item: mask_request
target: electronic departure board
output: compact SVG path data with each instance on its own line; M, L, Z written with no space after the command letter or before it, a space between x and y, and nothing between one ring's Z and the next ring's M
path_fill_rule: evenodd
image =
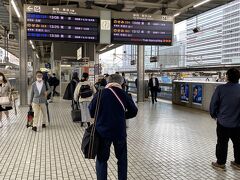
M150 45L163 45L168 46L172 45L173 23L174 22L169 21L147 20L140 20L142 19L136 20L130 20L118 18L114 18L113 20L112 18L112 32L111 39L112 43L121 44L129 44Z
M99 28L100 20L98 17L87 17L67 15L53 15L49 14L31 13L26 13L26 17L27 39L40 40L60 40L67 41L90 42L99 42L100 30Z

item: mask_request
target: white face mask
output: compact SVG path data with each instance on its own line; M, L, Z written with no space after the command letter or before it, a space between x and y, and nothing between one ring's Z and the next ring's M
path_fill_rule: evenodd
M37 81L40 82L42 81L42 78L37 78Z
M0 76L0 81L3 81L3 76Z

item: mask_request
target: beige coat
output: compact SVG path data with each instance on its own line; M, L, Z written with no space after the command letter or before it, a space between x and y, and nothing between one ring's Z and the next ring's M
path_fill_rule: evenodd
M9 82L5 83L3 83L1 87L0 85L0 95L1 97L5 97L8 96L11 90L11 86Z
M96 92L96 90L93 84L94 83L92 83L89 81L85 81L83 82L79 82L76 88L75 87L74 95L74 99L75 101L79 101L80 103L85 102L91 102L91 101L93 98L93 96L86 98L81 98L79 95L80 89L82 85L88 85L90 86L92 91L93 91L93 94L97 93Z

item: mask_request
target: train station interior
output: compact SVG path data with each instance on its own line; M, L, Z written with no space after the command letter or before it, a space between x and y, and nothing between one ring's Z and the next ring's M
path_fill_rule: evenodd
M220 113L220 110L213 110L213 106L221 101L219 89L231 83L230 74L240 70L240 0L77 0L0 0L0 180L127 180L240 180L240 167L237 146L230 134L227 152L227 161L221 164L219 158L219 147L220 141L219 128L222 121L220 117L214 113ZM124 131L128 136L123 138L127 143L127 169L125 177L121 176L119 155L116 145L121 140L111 140L112 144L107 167L107 176L103 178L104 170L100 171L100 148L107 144L99 136L98 152L94 158L87 158L83 148L87 131L91 127L98 132L100 125L98 111L106 109L114 127L113 134L118 132L121 127L116 126L119 114L109 110L117 103L120 108L116 111L123 112ZM101 106L101 94L110 90L114 93L107 97L105 108ZM236 127L225 127L229 132L237 130L237 138L239 142L240 116ZM136 113L129 118L127 106L137 108ZM113 91L114 87L120 89L124 96L124 102L119 94ZM84 88L91 89L90 96L84 94ZM238 103L238 95L234 100ZM120 85L117 78L121 78ZM86 86L85 81L91 83ZM90 121L83 121L86 117ZM94 102L96 107L93 112Z

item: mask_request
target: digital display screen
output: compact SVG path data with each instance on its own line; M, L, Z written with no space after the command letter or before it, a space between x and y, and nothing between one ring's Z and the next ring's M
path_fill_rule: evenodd
M196 84L198 85L193 85L193 103L196 104L201 105L202 103L202 85Z
M125 44L129 44L150 45L157 45L170 46L172 45L173 23L173 22L166 21L146 20L136 20L116 19L112 19L112 28L111 39L112 43Z
M26 13L26 17L27 39L40 40L60 40L67 41L90 42L99 42L100 31L99 27L100 19L96 17L86 17L66 15L55 15L47 14L31 13Z

